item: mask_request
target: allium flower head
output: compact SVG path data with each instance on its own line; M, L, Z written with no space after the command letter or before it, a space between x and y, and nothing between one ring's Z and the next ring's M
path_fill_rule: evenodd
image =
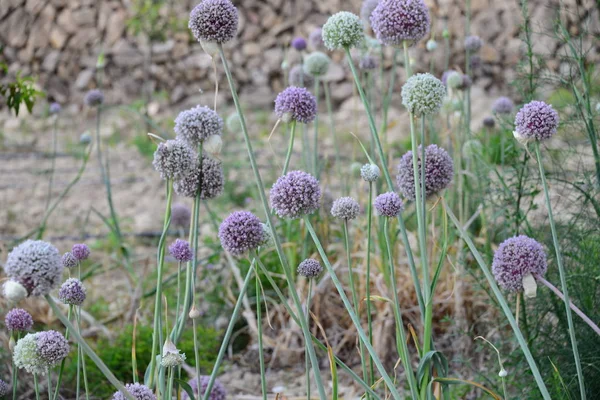
M372 56L368 54L366 54L360 58L359 63L359 68L362 70L372 70L376 68L377 68L378 64L376 59Z
M210 199L215 198L222 194L224 186L224 175L221 161L214 159L203 154L202 159L202 171L198 162L189 174L181 179L174 182L174 190L179 195L192 198L196 196L201 181L202 186L201 199Z
M65 304L76 305L81 305L84 301L86 297L86 289L83 283L78 279L73 278L69 278L64 282L59 290L58 295L59 299Z
M16 368L23 369L32 374L45 375L49 366L49 364L43 359L38 351L37 340L39 333L31 334L33 333L29 333L16 342L13 352L13 358Z
M104 96L103 92L97 89L92 89L86 93L84 100L85 104L90 107L96 107L104 103Z
M64 253L61 259L61 260L63 267L70 269L75 267L78 265L78 261L76 257L70 252L65 252L67 253Z
M322 36L322 29L320 28L316 28L310 33L308 41L314 50L320 50L324 48L324 44Z
M355 219L358 215L360 211L360 207L356 200L351 197L342 197L334 200L331 210L331 215L336 218L346 220L350 220Z
M311 53L305 58L303 68L304 68L304 72L312 76L320 77L326 74L329 68L331 60L327 55L318 51L316 51Z
M28 294L26 289L23 285L18 282L12 279L5 281L3 285L2 284L3 295L5 298L14 303L16 303L26 298Z
M429 39L426 44L426 49L430 52L431 52L435 51L438 47L438 43L433 39Z
M291 42L291 46L295 49L299 51L305 50L307 46L307 42L306 41L303 37L295 37Z
M515 118L515 131L517 135L525 139L531 139L544 140L548 139L556 133L559 121L558 113L549 105L542 101L533 101L521 107Z
M426 197L432 196L446 188L452 180L454 171L452 159L444 149L434 144L431 144L425 148L425 193ZM415 187L413 171L413 156L412 151L408 151L401 159L398 168L397 182L399 189L403 196L410 200L415 200ZM420 185L421 165L421 146L419 146L417 160L419 175L419 183Z
M212 135L221 135L224 123L220 116L210 108L205 106L197 106L187 110L183 111L176 117L174 129L178 138L189 145L193 150L198 147L200 142L202 142Z
M302 276L309 278L314 278L319 276L323 272L323 268L320 262L314 259L310 258L306 259L299 264L297 269L297 273Z
M193 257L192 249L191 249L190 245L187 241L180 239L176 239L168 248L170 255L180 262L184 262L191 261Z
M465 38L464 45L466 50L472 53L478 52L481 48L483 46L483 42L481 38L478 36L474 35L470 35Z
M189 207L185 205L180 203L175 203L171 208L171 224L176 228L182 228L186 231L189 227L191 216L191 211Z
M523 290L523 278L528 274L543 276L546 272L547 268L547 264L546 255L542 245L535 240L524 235L520 235L508 239L501 243L494 255L492 266L492 271L499 286L506 290L514 292L519 292Z
M234 112L227 117L226 123L227 129L231 132L236 132L241 131L242 127L241 122L241 120L237 112Z
M126 384L125 389L137 400L156 400L156 397L151 389L144 385L139 383L134 383L132 384ZM119 391L113 394L112 400L126 400L126 397Z
M41 359L45 361L51 368L61 362L69 353L70 347L68 342L65 338L62 333L52 330L36 333L36 339L37 351Z
M345 11L341 11L329 17L327 21L323 26L322 31L322 36L325 47L330 50L356 47L363 41L364 37L363 24L360 18L356 15L350 12Z
M318 180L310 174L302 171L292 171L280 177L273 186L270 192L270 201L272 206L279 217L290 219L297 219L307 214L311 214L319 208L321 193Z
M198 41L205 42L224 43L229 41L234 38L237 32L238 24L238 15L237 8L228 0L203 0L191 11L188 26L194 36Z
M364 24L368 26L370 25L370 18L372 13L377 6L379 4L380 0L363 0L360 11L360 16Z
M4 381L0 379L0 398L7 395L9 392L9 385Z
M224 249L234 255L241 255L260 246L264 239L264 230L259 218L252 213L247 211L237 211L230 214L220 225L218 235Z
M495 126L495 120L493 117L489 116L483 119L483 123L484 127L489 128L494 128Z
M414 116L431 115L437 112L441 107L446 93L446 89L441 81L429 73L417 74L410 77L403 86L401 91L402 103Z
M430 18L428 9L422 0L381 0L370 16L371 25L376 36L379 41L386 45L398 46L402 44L404 40L415 42L421 40L429 33L430 25Z
M463 83L463 78L461 73L457 71L453 70L449 70L444 72L441 79L442 83L451 88L455 89L460 87Z
M188 382L194 394L197 399L201 399L204 394L205 394L210 378L209 376L200 376L200 381L201 389L199 394L198 391L198 378L193 378L190 380ZM226 400L226 391L222 383L217 379L216 379L211 390L208 400ZM187 393L183 392L182 395L182 400L189 400L189 397Z
M374 202L374 206L378 214L382 216L390 218L396 217L404 210L404 205L398 194L394 192L387 192L377 196Z
M261 224L261 225L263 229L263 238L260 244L261 247L265 246L272 245L274 241L273 233L268 224L262 223Z
M492 107L492 111L497 114L509 114L513 111L514 107L514 103L513 102L510 98L506 97L500 97L494 102Z
M62 108L60 104L56 102L54 102L50 104L49 109L49 114L54 115L58 114L61 112Z
M482 64L482 57L476 54L475 55L471 55L470 60L470 65L472 69L478 69Z
M48 294L61 280L63 269L61 258L57 249L52 245L44 241L38 241L28 240L15 247L9 254L7 260L4 266L4 270L9 277L23 285L29 294L35 296L42 296Z
M290 69L288 77L288 82L290 86L303 87L313 87L314 83L314 77L306 72L302 65L295 65Z
M282 121L287 122L294 120L303 123L309 123L313 121L317 113L316 104L316 100L314 96L304 88L301 88L292 86L287 88L278 95L275 101L275 113Z
M171 368L179 366L183 364L186 358L186 355L178 350L173 342L168 338L163 347L163 355L161 361L161 365L166 368Z
M367 182L374 182L379 178L381 173L379 167L374 164L368 163L360 167L360 177Z
M160 174L162 179L167 179L178 180L183 178L190 174L197 165L197 157L194 151L185 143L179 140L166 140L168 141L159 143L158 147L154 154L153 166Z
M23 332L31 330L33 326L33 321L32 317L26 310L18 308L14 308L7 313L5 317L5 325L8 331L15 332Z
M87 259L90 255L90 251L89 247L85 244L81 243L82 244L77 244L73 245L71 252L71 253L78 261L82 261Z

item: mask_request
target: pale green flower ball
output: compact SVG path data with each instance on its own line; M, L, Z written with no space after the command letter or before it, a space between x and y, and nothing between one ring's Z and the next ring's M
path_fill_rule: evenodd
M304 72L315 77L320 77L326 74L328 70L331 61L329 57L325 54L317 51L310 54L305 58L303 68L304 68Z
M331 50L356 47L364 40L364 34L363 23L358 16L350 12L343 11L332 15L322 27L322 35L324 44L327 49Z
M409 78L402 88L401 96L403 105L407 108L409 112L418 117L423 116L431 115L439 111L442 105L446 91L444 84L439 79L428 73L417 74Z

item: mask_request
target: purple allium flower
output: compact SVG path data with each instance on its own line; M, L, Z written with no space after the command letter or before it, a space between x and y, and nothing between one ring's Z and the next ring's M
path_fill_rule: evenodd
M302 51L306 49L307 45L307 44L306 40L302 37L295 37L291 42L291 46L295 49L299 51Z
M483 45L483 42L481 38L475 35L471 35L466 37L464 43L465 49L471 53L475 53L479 51Z
M174 227L178 228L182 228L186 231L189 227L191 216L191 210L185 204L175 203L171 208L171 223Z
M137 400L156 400L156 397L151 389L144 385L139 383L135 383L131 384L126 384L125 387L128 392ZM113 394L112 400L126 400L126 398L122 392L118 391Z
M176 116L174 129L178 138L189 145L193 149L198 148L199 144L212 135L221 135L223 129L224 123L221 117L214 111L210 108L205 106L197 106L187 110L181 111L177 117Z
M198 41L222 43L227 42L234 38L237 32L238 24L238 15L237 8L228 0L204 0L191 11L188 26L194 36Z
M16 331L21 332L29 331L33 326L33 321L32 317L26 310L18 308L14 308L7 313L5 317L5 323L7 330L12 332Z
M74 305L78 306L82 304L86 298L86 289L83 283L79 279L73 278L68 278L62 285L59 290L58 295L59 299L65 304Z
M313 278L317 277L322 273L323 269L322 265L315 259L310 258L304 260L298 265L297 272L298 274L308 278Z
M174 182L174 190L179 195L192 198L196 196L197 192L200 187L200 181L202 186L201 199L210 199L218 197L223 192L224 186L224 175L221 161L214 159L203 154L202 159L202 171L198 163L194 169L186 176L181 179Z
M290 86L303 87L312 87L314 84L314 77L308 74L304 69L303 65L295 65L290 69L288 77L288 82Z
M374 164L368 163L360 167L360 175L363 180L367 182L375 182L380 176L380 170L378 166Z
M287 122L294 120L301 123L309 123L313 121L317 113L315 97L306 89L292 86L280 92L275 100L275 113L282 121Z
M525 275L529 274L542 276L546 273L547 267L546 255L542 245L535 240L524 235L520 235L508 239L501 243L494 255L492 266L492 271L499 286L506 290L514 292L519 292L523 290L523 286L522 282Z
M232 254L238 256L243 254L250 250L258 248L264 239L264 230L259 218L252 213L247 211L237 211L230 214L220 225L218 234L223 248Z
M312 76L316 77L320 77L326 74L329 68L331 60L327 55L318 51L316 51L311 53L305 58L303 66L304 72Z
M38 351L37 340L39 333L31 334L33 333L27 333L24 337L17 341L13 351L13 359L16 367L20 369L24 369L29 373L41 375L45 375L50 365L43 359Z
M0 398L7 395L9 392L9 385L4 381L0 379Z
M70 347L68 342L65 338L62 333L52 330L44 331L37 333L36 343L37 345L37 351L41 359L45 361L51 367L56 365L66 358L69 353Z
M407 109L411 113L415 116L431 115L437 112L441 107L446 93L446 89L444 85L439 79L428 73L412 75L402 87L401 95L402 97L402 103Z
M355 219L358 215L360 211L360 207L356 200L351 197L342 197L335 200L331 208L331 215L336 218L346 220L346 221Z
M97 89L93 89L89 91L88 91L84 99L85 104L90 107L95 107L100 105L103 104L104 100L104 96L103 92Z
M192 389L194 394L197 399L201 399L204 394L205 394L210 378L209 376L200 376L201 393L198 393L198 379L194 378L188 381L188 383ZM216 379L211 390L208 400L225 400L226 396L226 391L222 383L217 379ZM188 393L182 392L181 400L189 400Z
M374 202L374 206L378 214L389 218L396 217L403 211L404 205L402 201L398 195L394 192L387 192L377 196Z
M70 269L75 267L77 266L79 261L78 260L71 252L67 252L65 253L64 253L61 259L61 260L63 267Z
M430 25L430 18L428 9L422 0L381 0L370 16L371 25L378 40L384 44L394 46L401 45L403 41L411 41L415 42L421 40L429 33Z
M316 28L310 33L308 41L311 45L314 50L320 50L324 48L324 43L322 37L322 29L320 28Z
M362 70L372 70L376 68L377 68L378 64L377 60L372 56L368 54L362 56L359 61L359 68Z
M489 116L483 119L483 125L487 128L494 128L495 126L495 120L493 117Z
M88 258L90 254L90 250L88 246L87 245L82 243L83 244L77 244L73 245L71 252L71 253L78 261L82 261L87 259Z
M472 69L476 69L482 66L482 59L480 56L476 54L477 55L472 55L470 59L470 65Z
M509 114L513 111L514 107L514 103L513 102L510 98L506 97L500 97L493 103L492 110L495 114Z
M165 142L161 142L154 154L153 166L160 174L162 179L167 179L178 180L183 178L190 174L197 166L197 157L194 151L187 144L180 140L168 140Z
M281 177L280 176L270 191L270 201L272 206L279 217L290 219L297 219L307 214L311 214L318 210L321 196L321 191L318 180L310 174L302 171L292 171Z
M178 262L184 262L191 261L193 257L192 249L187 241L180 239L176 239L168 248L170 255L174 257Z
M49 109L49 114L54 115L55 115L60 113L62 109L60 104L56 102L54 102L50 104Z
M26 288L29 295L38 296L42 296L48 294L61 280L63 269L60 255L57 249L52 245L44 241L39 241L27 240L16 247L10 252L4 267L5 272L9 277L18 282Z
M453 160L444 149L433 144L426 147L425 152L426 161L425 164L425 191L426 197L432 196L446 188L452 180L454 171L453 166ZM406 199L415 200L415 185L413 171L413 156L412 151L408 151L402 157L398 167L398 174L396 178L399 190ZM419 183L420 185L421 165L421 146L418 147L418 163Z
M329 17L327 21L322 28L322 37L325 47L330 50L342 49L356 47L363 41L364 37L363 24L360 18L355 14L345 11L341 11Z
M380 0L364 0L361 6L360 12L360 16L364 24L369 25L370 25L370 18L372 13L377 6L379 4Z
M552 106L540 101L533 101L521 107L515 118L515 131L518 136L527 139L531 139L544 140L548 139L556 133L559 121L558 113L554 110Z

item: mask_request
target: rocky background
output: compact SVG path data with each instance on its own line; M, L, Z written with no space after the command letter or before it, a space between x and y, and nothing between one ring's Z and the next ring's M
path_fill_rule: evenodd
M211 60L187 32L187 15L197 1L167 1L161 11L163 20L170 20L159 40L150 40L145 34L136 34L130 21L135 9L134 0L0 0L0 38L3 48L1 57L9 66L9 74L33 75L50 99L62 103L80 103L86 91L102 84L110 103L125 102L143 98L145 91L165 93L164 100L172 104L198 100L202 90L212 90L214 77ZM332 13L343 10L359 13L361 0L234 0L240 11L239 36L225 48L230 54L235 77L241 86L242 97L256 106L271 103L276 93L284 87L284 76L281 65L286 55L292 65L300 58L296 51L287 49L291 39L298 35L306 36L315 28L322 25ZM475 72L476 84L487 91L510 93L517 66L524 56L524 49L520 38L522 15L520 2L513 0L471 0L472 16L471 31L484 39L485 45L481 51L482 64ZM425 40L412 51L417 70L428 70L432 56L436 73L441 74L444 63L444 48L441 33L447 27L450 33L450 66L464 66L463 42L465 27L464 0L426 0L432 12L433 31L440 46L433 54L425 51ZM558 0L530 0L529 7L534 35L534 51L544 55L549 68L558 72L566 65L561 59L566 46L553 35L553 22L557 17ZM585 30L599 35L599 12L594 0L562 0L568 10L562 13L571 34L575 35ZM342 100L352 94L352 86L341 54L331 54L337 64L330 75L334 99ZM600 43L585 40L584 47L590 49L588 61L597 63ZM104 73L98 74L96 68L98 57L103 52L105 56ZM387 67L391 64L392 49L386 49Z

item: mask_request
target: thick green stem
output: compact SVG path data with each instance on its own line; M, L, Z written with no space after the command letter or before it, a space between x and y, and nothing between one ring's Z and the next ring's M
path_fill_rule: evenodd
M34 382L34 391L35 389L36 400L40 400L39 386L38 382L37 375L36 373L33 374Z
M291 158L292 152L293 154L293 149L295 137L297 123L296 120L292 120L290 124L291 125L290 130L290 135L288 147L284 164L282 172L282 176L286 174L288 170Z

